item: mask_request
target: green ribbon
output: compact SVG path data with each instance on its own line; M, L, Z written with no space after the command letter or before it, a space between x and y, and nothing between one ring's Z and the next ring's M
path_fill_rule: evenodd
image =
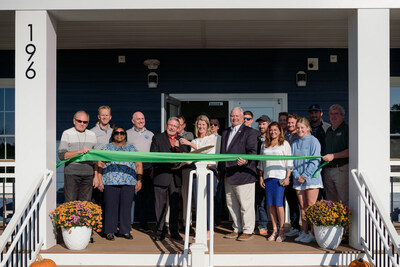
M91 150L83 155L83 153L69 159L62 161L57 164L57 167L65 163L70 162L97 161L131 162L161 163L165 163L201 161L236 161L240 157L246 160L255 160L259 161L266 160L289 160L312 159L322 158L319 156L286 156L264 155L242 154L212 154L190 153L180 153L158 152L132 152L118 151L96 150ZM316 175L319 171L326 163L324 163L314 174L316 178Z

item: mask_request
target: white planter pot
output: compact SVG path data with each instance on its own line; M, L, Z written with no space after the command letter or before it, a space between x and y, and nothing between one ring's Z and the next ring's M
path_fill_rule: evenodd
M315 238L319 246L323 248L330 249L336 249L339 245L341 242L344 231L344 228L340 226L315 226L314 224L314 232Z
M64 242L67 248L71 250L81 250L87 247L88 243L89 243L92 231L92 227L82 226L80 227L73 227L69 229L62 229L62 234Z

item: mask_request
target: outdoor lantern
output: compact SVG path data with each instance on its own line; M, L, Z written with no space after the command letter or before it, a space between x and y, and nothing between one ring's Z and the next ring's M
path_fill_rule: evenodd
M307 76L305 72L303 71L298 71L296 74L296 85L299 87L306 87L307 81Z
M148 74L147 78L148 88L157 88L158 84L158 75L156 72L152 71ZM144 61L144 65L148 67L149 70L156 70L160 64L160 61L156 59L148 59Z

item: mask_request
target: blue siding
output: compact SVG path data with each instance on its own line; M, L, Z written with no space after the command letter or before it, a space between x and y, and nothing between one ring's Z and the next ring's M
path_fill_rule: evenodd
M295 112L307 117L307 107L313 103L320 103L325 112L324 120L327 120L327 108L334 103L341 103L348 111L348 60L347 49L277 49L177 50L172 49L158 50L59 50L57 62L57 134L58 140L63 130L72 126L72 114L79 109L86 109L92 117L89 127L93 126L96 120L97 107L101 105L110 105L113 110L113 123L131 128L131 114L140 109L146 116L148 128L157 133L160 129L160 93L288 93L289 112ZM146 82L148 71L142 62L149 58L157 58L162 62L157 72L159 76L159 88L148 90ZM14 51L0 51L0 78L13 78L15 74ZM391 76L400 76L400 49L391 49ZM295 84L295 73L300 70L305 70L308 77L307 88L298 88ZM306 71L306 62L308 57L319 57L319 71ZM329 63L329 57L332 53L338 56L338 63ZM117 64L118 55L125 55L127 63Z
M170 50L58 50L57 105L58 138L63 130L71 126L72 115L75 110L86 109L92 117L90 127L94 124L98 105L111 105L113 112L113 123L131 128L131 113L140 109L146 116L148 128L157 133L160 129L160 93L288 93L289 112L295 112L307 117L307 107L313 103L320 103L325 110L333 103L339 103L348 109L348 76L347 49L267 49L235 50ZM142 62L149 58L157 58L162 62L157 72L159 76L159 88L148 90L146 82L148 71ZM295 73L301 69L307 72L308 77L307 88L298 88L295 84ZM319 57L319 71L306 71L306 63L308 57ZM123 64L116 63L118 55L125 55L127 63ZM329 63L329 57L332 53L338 56L338 63Z

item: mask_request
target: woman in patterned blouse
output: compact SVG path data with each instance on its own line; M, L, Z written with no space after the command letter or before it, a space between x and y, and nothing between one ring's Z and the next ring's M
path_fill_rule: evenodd
M141 189L143 168L141 162L103 162L99 161L99 172L98 176L99 182L99 190L104 192L105 213L104 228L104 232L107 240L114 240L114 235L129 239L133 239L131 232L131 211L134 194ZM121 127L116 127L112 133L111 140L112 142L104 146L101 150L118 151L137 151L135 146L126 143L127 137L125 129ZM119 221L119 231L117 231L118 219Z

